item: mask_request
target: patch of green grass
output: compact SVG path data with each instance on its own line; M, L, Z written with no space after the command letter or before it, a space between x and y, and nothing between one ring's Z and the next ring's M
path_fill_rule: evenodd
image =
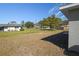
M48 32L52 32L53 34L56 33L54 34L59 33L64 31L62 30L42 30L40 31Z
M41 31L38 29L33 29L35 28L31 29L27 29L23 31L19 31L11 32L0 32L0 37L6 37L15 36L21 34L26 34L31 33L35 33Z
M60 48L57 46L49 42L42 40L40 40L51 35L53 35L61 32L61 30L45 30L45 31L33 28L34 29L27 29L24 31L9 32L0 32L0 55L4 56L5 55L9 55L7 56L12 55L16 55L14 56L19 55L31 55L29 54L34 55L55 55L53 54L58 55L62 55L62 52L63 50L60 51ZM32 34L33 33L35 34ZM23 35L20 35L21 34Z
M27 29L23 31L19 31L11 32L0 32L0 37L9 37L18 35L23 34L35 33L40 32L52 32L54 35L54 33L58 33L62 31L60 30L42 30L33 28L31 29Z

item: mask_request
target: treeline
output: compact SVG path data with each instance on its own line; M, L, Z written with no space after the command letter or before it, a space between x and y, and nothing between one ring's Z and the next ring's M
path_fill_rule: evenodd
M29 21L27 22L22 21L21 23L22 27L33 28L34 27L34 23Z
M55 29L59 28L60 25L61 27L62 19L58 18L54 15L51 16L43 19L44 20L39 21L39 24L41 28L44 28L48 27L50 29Z
M62 19L55 16L56 15L51 15L50 17L44 18L42 20L35 24L34 23L29 21L27 22L22 21L21 23L22 27L32 28L36 26L35 25L42 29L47 29L45 28L54 29L58 29L62 24L63 26L63 22Z

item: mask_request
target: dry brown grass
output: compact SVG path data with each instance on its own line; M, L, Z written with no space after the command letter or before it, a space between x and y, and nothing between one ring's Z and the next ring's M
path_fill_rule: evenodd
M0 40L0 55L15 55L13 56L18 55L27 55L28 56L32 55L36 55L40 56L38 55L42 56L45 55L43 56L48 55L50 56L55 55L64 55L63 52L64 50L54 44L51 43L43 40L40 40L43 38L51 35L54 34L61 32L61 31L56 32L52 32L46 31L47 32L43 31L45 32L41 31L43 32L33 33L27 34L23 34L11 37L1 37Z

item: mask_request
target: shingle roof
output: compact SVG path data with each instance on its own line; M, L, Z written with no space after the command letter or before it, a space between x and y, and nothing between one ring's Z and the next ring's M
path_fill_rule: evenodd
M14 27L19 26L21 27L21 25L19 24L0 24L0 27L7 27L16 26Z

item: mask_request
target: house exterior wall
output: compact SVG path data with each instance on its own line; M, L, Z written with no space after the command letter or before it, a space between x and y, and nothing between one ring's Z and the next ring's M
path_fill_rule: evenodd
M60 10L64 13L62 14L65 14L69 21L69 33L68 46L69 50L73 50L74 51L79 52L79 4L72 6L72 9L71 7L67 8L65 8L62 10Z
M21 27L4 27L4 31L20 31Z
M21 27L17 27L19 28L15 28L16 31L20 31Z
M79 45L79 35L78 37L79 33L79 25L78 27L79 23L79 8L76 9L68 10L65 12L65 10L63 10L64 13L69 20L69 35L68 48L69 48L75 45Z
M71 10L69 10L69 15L70 21L79 21L79 8Z
M69 25L64 25L60 27L61 30L68 31L69 29Z
M69 48L75 45L79 45L79 21L70 21L69 24L69 45L68 46Z
M8 28L5 28L5 26L3 31L8 31Z

